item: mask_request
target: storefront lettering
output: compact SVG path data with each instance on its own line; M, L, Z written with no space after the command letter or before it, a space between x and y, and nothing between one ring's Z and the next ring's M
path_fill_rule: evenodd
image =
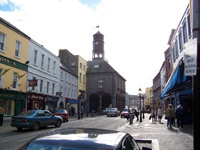
M9 94L5 94L1 93L0 96L0 97L13 98L13 95Z

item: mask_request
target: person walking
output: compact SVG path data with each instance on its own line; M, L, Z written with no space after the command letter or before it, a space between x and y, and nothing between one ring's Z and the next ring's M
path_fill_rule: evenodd
M156 107L155 106L151 109L151 113L152 123L156 123Z
M181 124L181 128L183 128L184 115L184 111L181 105L179 105L177 109L175 115L176 113L177 123L178 129Z
M162 109L160 105L157 111L158 115L158 119L159 123L161 123L162 115Z
M172 128L172 119L174 118L174 114L173 105L171 104L169 104L168 109L167 107L166 112L165 116L166 114L167 123L167 127L170 126L168 127Z

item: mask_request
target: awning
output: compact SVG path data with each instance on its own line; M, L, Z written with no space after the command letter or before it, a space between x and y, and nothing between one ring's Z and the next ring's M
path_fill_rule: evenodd
M160 99L164 99L165 95L171 90L175 89L184 85L184 83L185 83L191 79L192 78L184 75L184 65L182 62L182 64L177 66L175 70L173 72L166 85L163 92L160 97Z

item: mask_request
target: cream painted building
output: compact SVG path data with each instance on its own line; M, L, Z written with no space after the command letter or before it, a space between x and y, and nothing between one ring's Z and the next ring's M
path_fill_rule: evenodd
M2 113L6 116L10 116L15 115L20 113L25 109L26 105L26 94L27 74L28 67L27 64L28 64L29 46L30 37L29 37L21 31L11 24L2 18L0 18L0 113Z

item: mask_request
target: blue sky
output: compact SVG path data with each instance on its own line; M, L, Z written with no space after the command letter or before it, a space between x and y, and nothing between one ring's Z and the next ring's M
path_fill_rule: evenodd
M58 50L66 48L75 55L79 55L86 60L92 60L92 48L93 36L98 30L104 35L104 43L105 57L108 62L120 75L126 79L126 91L130 94L137 94L139 87L144 93L146 87L151 87L153 82L152 80L159 71L164 60L164 52L169 46L167 43L172 29L176 29L183 14L189 3L189 0L8 0L0 0L0 16L15 26L34 40L56 55L58 55ZM95 27L99 25L99 29Z

